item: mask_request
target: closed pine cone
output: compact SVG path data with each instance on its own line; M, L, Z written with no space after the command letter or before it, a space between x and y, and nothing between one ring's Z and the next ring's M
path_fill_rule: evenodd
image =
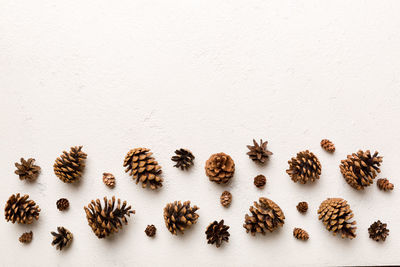
M20 180L27 180L31 181L35 180L38 176L40 172L41 168L38 166L34 164L36 159L30 158L26 161L24 158L20 158L21 164L20 164L16 162L15 165L17 169L15 172L19 177Z
M66 183L72 183L77 181L81 178L83 171L85 167L85 161L88 155L82 151L82 146L74 146L76 147L71 147L70 152L63 151L63 154L58 158L56 160L53 166L56 176L61 180Z
M157 228L156 230L156 227L153 225L148 225L145 230L146 235L150 237L151 237L155 236Z
M68 199L64 198L60 198L62 199L57 200L56 205L58 210L62 211L68 209L69 205L69 203Z
M229 206L232 200L232 194L230 192L226 191L225 191L221 194L220 201L221 205L225 207Z
M150 149L144 148L136 148L129 151L126 156L124 162L123 166L126 168L125 172L129 172L130 175L133 176L134 181L135 179L137 185L140 181L142 183L142 187L145 188L148 186L153 190L158 188L162 186L163 179L161 177L161 167L158 163L152 156L153 153L150 152Z
M247 154L252 160L262 164L266 162L269 158L269 156L273 155L273 153L267 149L267 147L268 141L263 142L261 139L259 145L253 138L253 146L249 145L246 147L250 150Z
M19 241L22 243L30 243L32 240L33 236L33 232L31 230L30 232L26 232L22 234L19 238Z
M377 180L377 185L380 190L386 191L390 191L394 189L394 185L393 184L389 182L389 180L385 178L382 178Z
M111 188L113 188L115 185L115 178L113 174L109 173L103 173L103 183L107 186Z
M40 208L33 200L29 200L29 195L20 196L20 193L11 195L6 204L5 209L5 217L6 221L11 221L12 223L31 224L35 218L37 221L39 218Z
M73 234L67 229L63 227L57 227L57 232L51 232L51 233L53 237L52 245L54 246L61 251L64 248L69 246L73 239Z
M375 222L368 228L369 236L370 238L378 242L381 241L385 241L387 237L389 234L389 229L387 229L387 224L385 223L383 223L379 220Z
M333 235L340 234L342 238L348 238L352 239L356 237L356 221L349 222L354 216L347 201L341 198L329 198L324 201L321 204L318 211L319 216L319 220L323 220L322 221L326 227L326 229L333 232Z
M321 142L321 147L326 151L332 153L335 151L335 145L331 141L327 139L323 139Z
M293 232L293 236L297 239L305 241L309 239L309 234L304 230L300 228L294 228Z
M259 198L259 203L255 202L253 207L252 205L249 210L251 213L251 215L245 214L245 222L243 226L246 230L247 233L251 233L253 236L257 233L261 233L264 235L267 231L272 232L279 227L283 226L285 218L284 214L280 207L276 203L271 200L267 198L263 197Z
M177 154L170 159L175 162L177 163L174 166L174 167L179 168L181 168L181 170L186 170L194 164L194 162L193 162L195 158L191 151L182 148L177 150L176 149L175 154Z
M378 156L378 152L375 152L372 156L369 150L365 152L361 150L356 153L347 156L347 159L341 161L340 170L344 178L349 185L358 190L363 190L367 186L372 184L374 179L380 171L379 167L382 161L382 157Z
M254 185L259 188L263 187L264 185L265 187L266 181L266 177L264 175L260 174L261 175L257 175L254 179Z
M205 231L206 237L208 241L207 243L210 244L215 244L217 248L220 247L223 241L229 242L229 238L230 234L227 230L231 227L224 225L224 219L219 222L215 221L208 226Z
M199 209L195 204L192 208L190 205L190 201L185 201L182 205L181 201L176 201L172 203L169 203L165 206L163 216L164 216L165 224L167 228L173 235L177 235L178 231L183 234L185 229L189 227L197 222L199 215L195 212Z
M221 153L214 154L210 156L210 157L206 162L205 168L206 172L206 174L209 178L209 180L215 182L219 184L224 183L226 183L233 177L235 169L235 165L233 160L230 156L226 154L221 152Z
M320 177L321 171L321 165L317 157L310 151L306 150L298 153L295 159L294 156L289 162L289 169L285 171L290 175L292 180L295 182L299 182L302 184L309 182L313 182Z
M308 208L308 203L306 202L299 202L297 206L296 205L297 210L301 213L303 213L307 212Z
M135 210L131 210L131 206L127 206L127 202L125 201L121 204L121 200L119 199L117 201L114 195L111 200L107 200L107 197L104 197L104 207L99 199L93 200L86 206L84 208L89 225L92 229L95 234L98 238L104 238L122 229L123 225L128 223L126 216L130 217L131 214L135 214Z

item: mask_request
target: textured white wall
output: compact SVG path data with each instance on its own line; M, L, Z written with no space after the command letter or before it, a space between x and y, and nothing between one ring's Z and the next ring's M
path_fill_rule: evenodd
M126 1L39 0L35 1L0 0L0 96L1 102L0 209L13 192L28 193L42 208L39 221L30 226L13 225L0 219L0 266L35 266L171 266L206 265L210 266L400 264L398 249L400 245L399 179L398 175L400 123L400 32L399 1L177 1ZM397 186L392 193L382 193L374 184L362 192L354 191L342 178L338 167L340 160L359 149L378 150L384 157L381 177L389 177ZM137 211L124 231L107 240L98 240L87 224L83 208L90 199L114 195L128 201ZM140 146L150 147L163 167L165 182L159 193L144 190L133 182L121 166L127 150ZM343 197L349 201L358 225L357 238L351 241L332 236L317 218L316 209L326 197ZM275 233L255 238L245 233L242 223L249 206L261 196L269 197L281 206L287 218L284 227ZM86 171L80 185L65 185L53 175L52 164L60 152L74 145L83 145L88 155ZM162 210L166 203L175 200L189 200L200 207L198 223L183 236L173 237L164 226ZM309 148L319 157L323 167L321 179L312 185L303 186L292 182L286 173L287 161L298 152ZM223 187L209 182L204 173L204 163L210 154L222 151L232 155L238 169L231 184ZM219 249L207 244L204 232L209 222L223 218L231 228L230 243ZM43 170L37 182L30 184L20 181L14 173L14 163L21 157L36 157ZM259 168L245 155L253 137L267 139L274 154L269 164ZM170 159L175 148L189 147L196 155L196 166L186 174L172 167ZM75 237L71 247L61 253L51 246L51 231L62 225L71 230ZM391 234L383 245L368 239L367 227L378 218L387 223ZM292 238L292 227L302 227L310 232L310 239L306 244ZM330 137L336 144L337 152L331 156L320 149L319 140ZM101 182L102 172L113 172L117 178L117 187L111 191ZM231 191L234 199L230 208L224 209L219 203L219 195L226 189ZM55 200L66 196L71 202L70 211L62 213L55 208ZM34 241L26 247L16 240L27 229L34 230ZM264 173L268 179L266 189L258 190L252 183L253 176ZM158 226L157 238L149 239L143 232L148 223ZM300 215L295 207L300 200L309 201L309 214Z

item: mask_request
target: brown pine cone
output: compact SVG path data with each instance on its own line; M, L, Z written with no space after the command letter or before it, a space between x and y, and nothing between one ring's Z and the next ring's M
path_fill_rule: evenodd
M321 144L321 147L326 151L332 153L335 151L335 145L331 141L327 139L323 139L320 144Z
M375 152L372 156L369 150L365 152L359 150L356 154L348 155L346 160L341 160L340 170L344 178L349 185L358 190L362 190L366 187L372 184L374 179L380 171L379 167L382 161L382 157L378 156L378 152Z
M57 227L57 232L51 232L52 236L53 234L53 238L52 245L54 246L61 251L64 248L69 246L73 239L73 235L70 231L63 227Z
M324 201L321 204L318 211L319 216L319 220L323 220L322 221L326 227L326 229L333 232L333 235L340 234L342 238L348 238L352 239L356 237L356 221L349 222L354 216L347 201L341 198L329 198Z
M225 191L221 194L220 201L221 205L225 207L229 206L231 204L232 198L232 194L230 192L226 191Z
M206 172L206 174L209 178L209 180L215 182L219 184L224 183L226 183L233 177L235 169L235 165L233 160L230 156L226 154L221 152L221 153L214 154L210 156L210 157L206 162L205 168Z
M153 190L154 190L162 186L163 179L161 177L161 167L158 163L152 156L153 153L150 152L150 149L144 148L136 148L129 151L126 156L124 162L123 166L126 167L125 172L129 172L130 175L133 176L133 180L136 180L136 185L140 182L142 183L142 187L145 188L148 186Z
M181 170L186 170L194 164L194 162L193 162L195 158L191 151L190 150L181 148L181 149L175 151L175 154L177 154L170 159L175 162L177 163L174 166L174 167L179 168L181 168Z
M370 225L372 226L370 226L368 229L369 235L370 238L378 242L381 241L385 241L387 237L389 234L389 229L387 229L387 224L385 223L383 223L379 220Z
M385 178L382 178L377 180L377 185L380 190L386 191L390 191L394 189L394 185L393 184L389 182L389 180Z
M309 239L309 234L304 230L300 228L294 228L293 232L293 236L297 239L305 241Z
M313 182L320 177L321 171L321 165L317 157L310 151L306 150L298 153L295 159L294 156L289 162L288 160L289 165L289 169L285 171L291 176L291 179L295 182L299 181L302 185L308 182Z
M182 205L181 201L176 201L172 203L169 203L165 206L163 216L164 216L165 224L167 228L173 235L177 235L178 231L183 234L186 228L196 223L199 217L199 215L195 212L199 209L195 204L192 208L190 205L190 201L185 201Z
M269 156L273 155L273 153L267 149L267 147L268 141L263 142L261 138L260 143L259 145L253 138L253 146L249 145L246 147L250 150L247 154L252 160L257 162L263 164L269 159Z
M152 225L148 225L145 230L146 235L150 237L151 237L155 236L157 228L156 230L156 228L153 224Z
M229 239L230 233L228 232L229 226L224 225L224 219L219 222L215 221L208 226L205 231L206 237L208 241L207 243L210 244L216 244L216 248L220 247L223 241L229 242Z
M306 202L299 202L297 206L296 205L297 210L301 213L306 213L308 209L308 203Z
M32 240L33 236L33 232L31 230L30 232L26 232L22 234L19 238L19 242L23 243L27 244L25 243L30 243Z
M29 195L20 196L20 193L11 195L6 204L5 209L5 217L6 221L11 221L12 223L31 224L35 218L36 221L39 219L40 207L32 200L28 200Z
M257 175L254 179L254 185L259 188L264 187L266 183L266 177L264 175L260 174L261 175Z
M68 199L64 198L59 198L61 199L57 200L56 205L58 210L63 211L67 209L68 209L69 205L69 203Z
M77 147L71 147L70 152L63 151L63 154L58 158L56 160L53 166L54 172L59 179L66 183L72 183L78 181L82 176L83 171L85 167L85 161L88 155L82 151L82 146Z
M109 173L103 173L103 183L107 186L111 188L113 188L115 185L115 178L113 174Z
M24 158L20 158L21 164L20 164L16 162L15 165L17 169L15 172L19 177L20 180L26 180L31 181L35 180L38 176L40 172L41 168L38 166L34 164L36 159L30 158L26 161Z

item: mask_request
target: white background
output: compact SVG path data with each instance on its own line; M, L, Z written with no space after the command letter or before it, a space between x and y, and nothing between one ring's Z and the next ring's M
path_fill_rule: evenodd
M29 226L17 225L0 220L0 264L4 266L176 266L345 265L400 264L399 152L400 121L400 1L229 1L211 0L127 1L38 0L34 1L0 0L0 97L1 101L0 208L12 193L28 193L42 208L39 221ZM340 160L359 149L378 150L384 158L380 177L388 177L396 186L390 194L379 191L375 183L363 192L356 191L346 184L339 171ZM128 201L137 211L123 231L106 240L98 240L87 224L83 208L92 199L114 195ZM158 192L141 189L124 171L123 160L129 149L140 146L151 148L163 169L165 184ZM317 218L318 205L328 197L343 197L349 201L357 222L357 239L347 241L331 235ZM246 233L242 225L249 206L261 196L272 198L283 210L287 218L282 229L270 235L253 237ZM175 200L189 200L200 207L198 223L182 236L172 236L165 227L162 215L165 204ZM76 145L83 145L88 157L85 175L79 184L64 184L53 173L52 164L62 151ZM288 160L298 152L309 148L318 156L323 167L321 179L311 185L294 184L285 172ZM229 185L223 186L209 182L204 173L204 164L210 154L224 151L232 156L236 164L235 177ZM210 222L222 219L230 226L231 240L220 249L207 244L204 232ZM268 140L273 155L266 167L258 167L245 155L252 138ZM43 170L37 181L30 184L18 179L13 165L21 157L34 157ZM179 147L190 148L196 156L195 167L188 173L172 167L171 155ZM70 249L60 252L50 245L52 238L50 234L58 226L64 226L73 232L75 238ZM387 222L391 233L385 243L377 243L368 238L367 228L377 219ZM335 142L338 151L332 156L320 149L319 141L327 137ZM310 233L310 241L302 242L292 238L293 227L302 227ZM102 183L102 172L112 172L117 178L117 186L111 190ZM219 204L219 196L225 189L233 193L232 206L226 209ZM20 245L17 237L30 228L35 233L31 245ZM266 189L259 190L253 184L253 177L261 172L268 178ZM59 197L67 197L72 205L67 212L58 212L55 203ZM147 224L155 224L158 229L156 238L150 239L143 233ZM306 215L299 214L294 206L305 199L311 208Z

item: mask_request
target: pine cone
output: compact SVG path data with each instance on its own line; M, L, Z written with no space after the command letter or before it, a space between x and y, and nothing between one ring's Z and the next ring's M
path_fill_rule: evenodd
M41 168L38 166L34 164L36 159L30 158L26 161L24 158L20 158L21 164L20 164L16 162L15 165L17 169L16 171L15 169L15 174L19 175L19 179L22 180L27 180L31 181L35 180L38 176L40 172Z
M285 171L291 176L291 179L295 182L299 181L302 185L308 182L314 182L317 178L318 180L321 173L321 165L317 157L310 151L306 150L298 153L297 154L296 158L292 158L289 162L289 169Z
M181 201L176 201L172 203L168 203L164 209L164 217L165 223L167 228L172 234L177 235L178 231L183 234L185 229L196 223L199 216L196 212L199 209L195 204L192 208L190 205L190 201L187 201L182 204Z
M261 175L257 175L254 179L254 185L259 188L264 187L266 183L266 177L264 175L260 174Z
M309 239L309 234L304 230L300 228L294 228L293 232L293 236L297 239L305 241Z
M350 222L348 221L355 216L347 203L347 201L341 198L329 198L322 202L318 210L319 218L323 222L326 227L326 229L333 232L333 235L340 234L342 238L348 238L352 239L356 237L356 225L355 227L356 221Z
M390 191L394 189L394 185L393 184L389 182L389 180L385 178L382 178L377 180L377 185L380 190L386 191Z
M385 241L387 237L389 234L389 229L387 229L387 224L385 223L383 223L379 220L370 225L372 226L370 226L368 229L369 235L370 238L378 242L381 241Z
M148 225L146 229L145 228L145 232L147 236L151 237L155 236L157 228L156 230L156 227L153 225Z
M226 191L225 191L221 194L220 201L221 205L225 207L229 206L231 204L232 198L232 194L230 192Z
M210 244L216 244L216 248L220 247L223 241L229 242L229 239L230 233L228 232L229 226L224 225L224 219L219 222L215 221L208 226L205 231L206 237L208 241L207 243Z
M195 158L191 151L182 148L180 149L175 151L176 156L174 156L170 159L175 162L177 163L174 166L174 167L181 168L181 170L186 170L194 164L194 162L193 162Z
M57 200L56 205L58 210L63 211L67 209L68 209L69 205L69 203L68 199L64 198L59 198L61 199Z
M131 210L131 206L127 206L127 202L125 200L122 204L120 199L117 200L117 205L115 205L115 196L113 196L111 200L107 200L107 197L104 197L104 206L102 206L99 199L93 200L88 205L88 207L84 207L89 226L90 226L95 234L99 238L104 238L114 233L119 231L123 226L123 224L128 224L126 216L130 217L130 214L135 214L135 210Z
M331 141L327 139L323 139L320 144L321 144L321 147L326 151L332 153L335 151L335 146Z
M33 236L33 232L31 230L30 232L26 232L22 234L19 238L19 241L22 243L30 243L32 240Z
M301 213L306 213L308 209L308 203L306 202L299 202L297 206L296 205L297 210Z
M113 188L115 185L115 178L113 174L109 173L103 173L103 183L107 186L111 188Z
M64 248L69 246L73 239L73 235L70 231L63 227L57 227L57 233L55 232L51 232L52 236L53 234L53 239L52 243L53 247L55 244L57 250L58 248L60 251Z
M235 169L235 165L233 160L230 156L226 154L221 152L221 153L214 154L210 156L210 157L206 162L205 168L206 172L206 174L209 178L209 180L215 182L219 184L224 183L226 183L233 177Z
M31 224L35 218L37 221L39 218L40 209L38 205L32 200L28 200L29 195L25 195L21 197L19 193L11 195L6 204L5 209L5 217L6 221L11 221L12 223Z
M137 183L142 182L142 187L146 188L148 184L150 188L154 190L162 186L163 179L161 177L161 167L158 163L152 156L153 153L150 152L150 149L144 148L136 148L129 151L125 158L124 165L122 166L126 167L125 172L131 172L129 173Z
M63 154L58 158L56 160L53 166L56 176L61 180L66 183L72 183L79 180L85 167L85 161L88 155L82 151L81 152L82 146L77 147L71 147L70 152L63 151Z
M270 158L268 157L274 154L268 150L267 151L267 147L268 141L263 142L261 138L260 143L259 145L253 138L253 142L254 146L249 145L246 147L250 150L247 154L252 160L257 162L263 164Z
M382 157L378 157L378 151L371 155L369 149L365 152L359 150L356 154L348 155L346 160L341 161L340 169L343 176L348 184L354 188L358 190L363 190L367 186L371 185L374 179L380 171L379 167L382 161Z
M267 231L272 232L284 224L285 217L283 212L279 206L271 200L267 198L262 197L258 199L260 203L254 202L254 206L250 206L251 216L247 214L245 216L245 223L243 226L246 230L247 233L251 233L253 236L257 233L261 233L264 235Z

